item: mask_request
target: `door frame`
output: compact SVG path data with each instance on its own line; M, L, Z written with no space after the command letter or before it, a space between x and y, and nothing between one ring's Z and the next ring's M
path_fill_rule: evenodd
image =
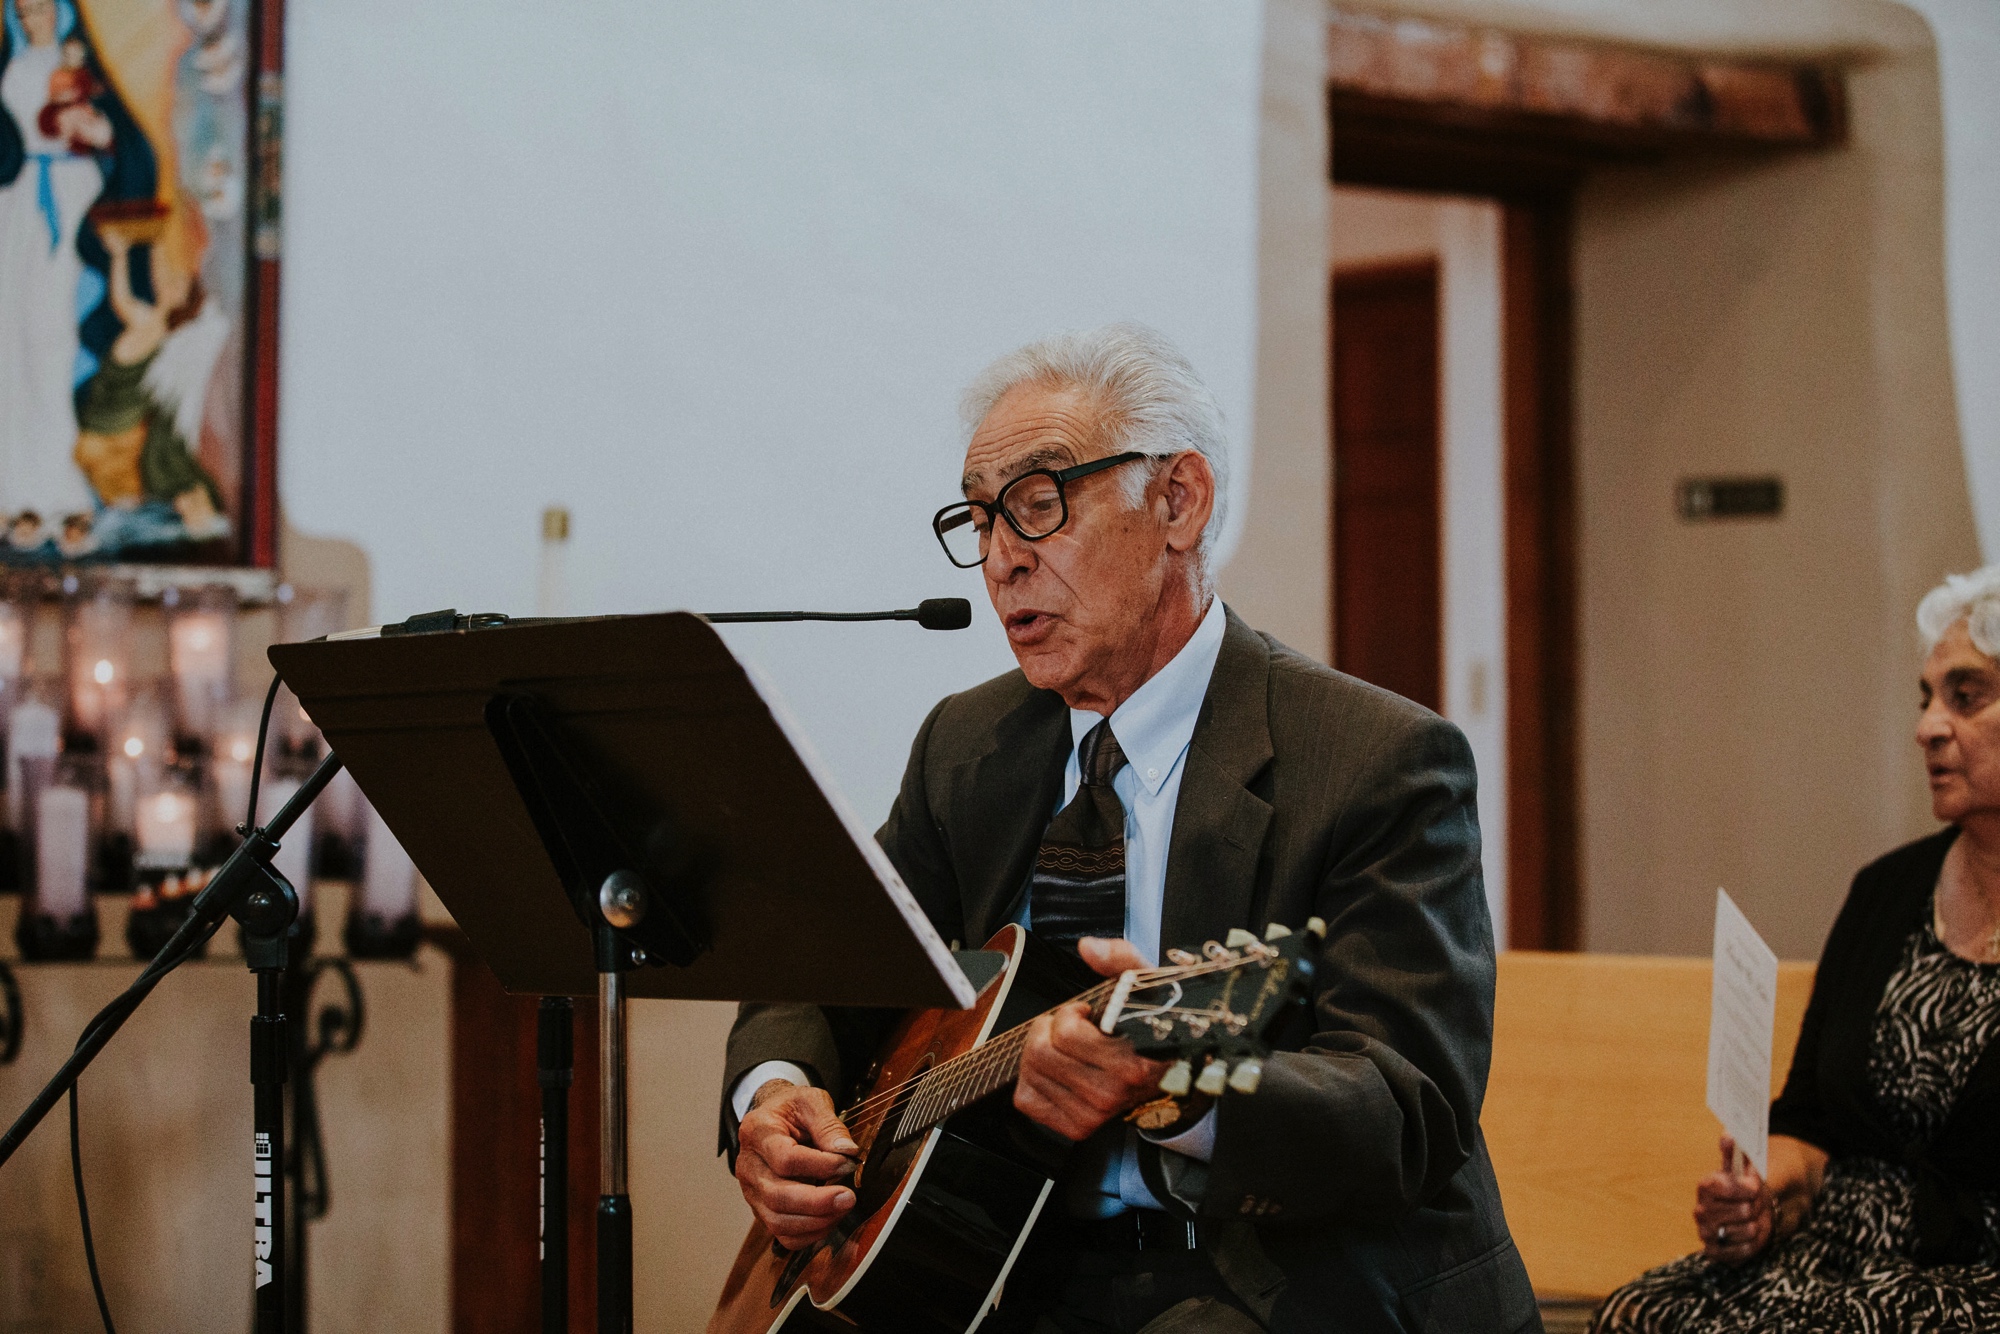
M1582 942L1578 799L1575 480L1572 441L1572 193L1592 158L1561 159L1544 145L1511 143L1504 131L1473 132L1479 142L1469 151L1463 129L1448 139L1401 133L1385 135L1378 124L1360 115L1343 122L1338 93L1331 95L1331 183L1489 198L1502 212L1503 531L1506 554L1507 940L1514 949L1576 950Z

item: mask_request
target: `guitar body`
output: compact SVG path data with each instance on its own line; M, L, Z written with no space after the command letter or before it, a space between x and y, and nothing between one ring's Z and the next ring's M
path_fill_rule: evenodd
M1004 1090L968 1107L923 1134L899 1141L894 1133L903 1105L893 1097L870 1100L906 1086L933 1066L975 1049L992 1036L1067 1000L1082 989L1078 963L1010 924L995 935L978 956L960 956L976 984L981 960L991 973L968 1010L914 1010L900 1020L853 1106L878 1108L845 1122L863 1157L853 1183L858 1204L821 1246L796 1253L778 1248L761 1224L752 1223L708 1328L709 1334L762 1334L823 1329L921 1331L962 1334L975 1328L998 1300L999 1288L1049 1195L1066 1146L1016 1115Z
M1166 1095L1249 1096L1258 1088L1269 1036L1306 1003L1325 924L1313 917L1298 935L1282 924L1269 924L1262 940L1239 928L1196 954L1169 949L1169 964L1097 979L1072 952L1041 942L1018 926L1006 926L979 952L957 956L977 994L969 1010L913 1010L902 1017L842 1118L860 1150L855 1206L821 1246L789 1253L753 1223L708 1328L709 1334L763 1334L833 1329L874 1334L968 1334L982 1323L1045 1204L1071 1145L1013 1112L1011 1088L1033 1018L1070 1000L1084 1001L1104 1032L1129 1040L1139 1055L1169 1063L1158 1085Z

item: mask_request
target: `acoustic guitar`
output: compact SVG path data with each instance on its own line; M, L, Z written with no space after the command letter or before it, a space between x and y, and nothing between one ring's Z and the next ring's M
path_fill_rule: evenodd
M753 1222L708 1327L709 1334L763 1334L811 1330L968 1332L996 1306L1007 1274L1046 1203L1070 1145L1020 1116L1000 1093L1014 1084L1031 1019L1070 1000L1084 1000L1104 1033L1126 1036L1141 1055L1172 1062L1160 1083L1165 1095L1252 1096L1259 1082L1267 1037L1310 996L1312 965L1325 925L1315 918L1299 934L1274 923L1261 939L1240 928L1197 954L1169 950L1168 965L1123 973L1076 994L1078 959L1009 924L980 951L958 955L978 993L968 1010L913 1010L900 1019L842 1117L859 1150L854 1207L825 1242L790 1252Z

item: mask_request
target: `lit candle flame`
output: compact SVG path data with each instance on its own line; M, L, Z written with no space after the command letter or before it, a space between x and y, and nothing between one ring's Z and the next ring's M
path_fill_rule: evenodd
M233 759L240 762L249 762L253 756L253 743L246 738L238 737L233 740L230 747L230 754Z
M101 685L108 685L113 681L115 673L113 663L107 659L100 659L94 666L92 674L96 682Z
M142 756L145 751L145 743L140 737L134 736L129 738L124 742L123 749L126 756L136 759Z

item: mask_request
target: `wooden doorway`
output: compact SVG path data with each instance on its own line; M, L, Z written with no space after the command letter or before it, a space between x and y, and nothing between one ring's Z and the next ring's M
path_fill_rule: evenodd
M1514 948L1575 949L1582 937L1577 776L1575 501L1571 432L1571 226L1574 190L1590 173L1611 164L1660 161L1681 154L1778 154L1823 149L1846 138L1845 83L1837 70L1812 64L1627 48L1605 43L1525 35L1431 19L1404 23L1334 5L1328 19L1329 178L1336 183L1483 196L1503 205L1503 323L1508 938Z
M1441 712L1442 639L1438 267L1432 260L1338 271L1333 278L1332 368L1335 499L1333 516L1335 665L1341 670Z

